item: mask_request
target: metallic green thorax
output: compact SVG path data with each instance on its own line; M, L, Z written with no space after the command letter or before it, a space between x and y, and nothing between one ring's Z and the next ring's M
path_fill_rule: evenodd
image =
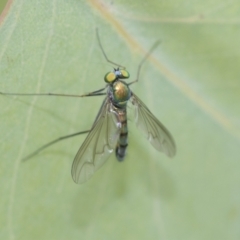
M115 82L110 86L110 90L112 93L112 101L114 105L119 107L121 108L126 107L127 101L130 99L131 95L131 91L126 83L122 81L119 80Z

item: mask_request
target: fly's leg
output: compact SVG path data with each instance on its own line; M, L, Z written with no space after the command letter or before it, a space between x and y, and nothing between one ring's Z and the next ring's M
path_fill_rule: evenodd
M120 68L125 69L125 67L110 60L109 59L106 54L101 43L99 33L98 32L98 28L96 28L96 34L99 46L107 62L108 62L114 65L119 67Z
M105 86L104 88L85 94L81 95L69 94L53 93L12 93L0 92L0 95L4 95L21 96L49 96L72 97L84 97L95 96L106 95L106 93L102 92L107 88Z
M132 81L133 82L128 83L128 86L134 83L138 82L141 68L143 64L153 51L160 43L161 41L159 40L157 41L156 41L149 51L144 57L138 66L137 75L137 76L136 80Z
M92 130L85 130L87 131L83 131L68 135L63 136L58 138L54 140L49 142L36 150L22 159L22 161L25 161L33 157L44 150L45 149L49 147L54 144L66 139L77 136L83 134L90 132Z
M105 87L103 88L86 94L80 95L65 94L51 93L10 93L0 92L0 95L4 95L9 96L9 95L14 96L44 96L71 97L86 97L97 96L106 95L106 92L102 92L107 88ZM43 150L56 143L65 139L69 138L86 133L90 132L90 130L85 130L87 131L83 131L68 135L60 137L50 142L49 142L36 150L22 159L22 161L25 161L33 157Z

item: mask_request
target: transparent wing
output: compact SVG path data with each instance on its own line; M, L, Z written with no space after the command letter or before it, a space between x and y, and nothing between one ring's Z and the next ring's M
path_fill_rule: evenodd
M85 140L78 151L73 162L72 167L72 176L73 180L77 183L82 183L88 180L94 173L97 170L103 165L110 155L115 147L119 136L120 130L120 124L118 121L117 115L112 106L111 102L106 97L99 111L92 128Z
M135 119L137 126L141 129L148 139L154 148L158 150L159 151L164 152L167 156L172 157L175 155L176 151L176 146L173 138L169 132L163 125L150 111L146 106L136 95L132 93L132 96L131 101L135 108Z

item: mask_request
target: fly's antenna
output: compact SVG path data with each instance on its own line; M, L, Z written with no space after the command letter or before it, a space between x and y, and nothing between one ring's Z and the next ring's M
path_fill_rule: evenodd
M134 83L138 82L141 68L143 64L147 59L150 55L157 47L161 42L160 40L157 40L153 45L151 48L144 57L141 61L139 65L138 64L137 76L136 80L133 81L128 84L129 85L133 84Z
M125 67L110 60L109 59L106 54L103 48L102 44L100 40L100 37L98 32L98 28L96 28L96 34L98 42L98 43L103 54L107 62L108 62L112 64L119 67L120 68L125 69Z

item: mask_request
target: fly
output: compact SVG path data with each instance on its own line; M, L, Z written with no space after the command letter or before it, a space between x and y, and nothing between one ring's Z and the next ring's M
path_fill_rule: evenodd
M88 180L105 162L114 150L115 148L115 154L118 161L123 161L125 157L128 144L127 106L127 102L131 102L135 109L135 121L137 125L143 132L149 141L155 149L164 153L169 157L173 157L176 152L176 146L173 138L169 132L159 120L155 117L141 100L130 90L129 86L134 83L138 82L141 68L142 65L159 43L159 41L154 44L153 46L140 63L138 67L137 76L136 80L129 83L124 82L130 77L129 72L122 66L108 59L108 58L103 48L99 36L97 29L97 39L101 50L107 62L117 66L112 72L108 72L104 78L106 85L104 88L82 95L61 94L51 93L41 93L37 94L31 93L6 93L0 92L3 95L12 95L31 96L35 95L42 96L86 97L106 95L93 124L90 130L83 131L61 137L46 144L24 158L23 161L27 160L40 152L46 148L62 140L85 133L89 133L79 149L74 159L71 172L73 180L77 183L82 183Z

